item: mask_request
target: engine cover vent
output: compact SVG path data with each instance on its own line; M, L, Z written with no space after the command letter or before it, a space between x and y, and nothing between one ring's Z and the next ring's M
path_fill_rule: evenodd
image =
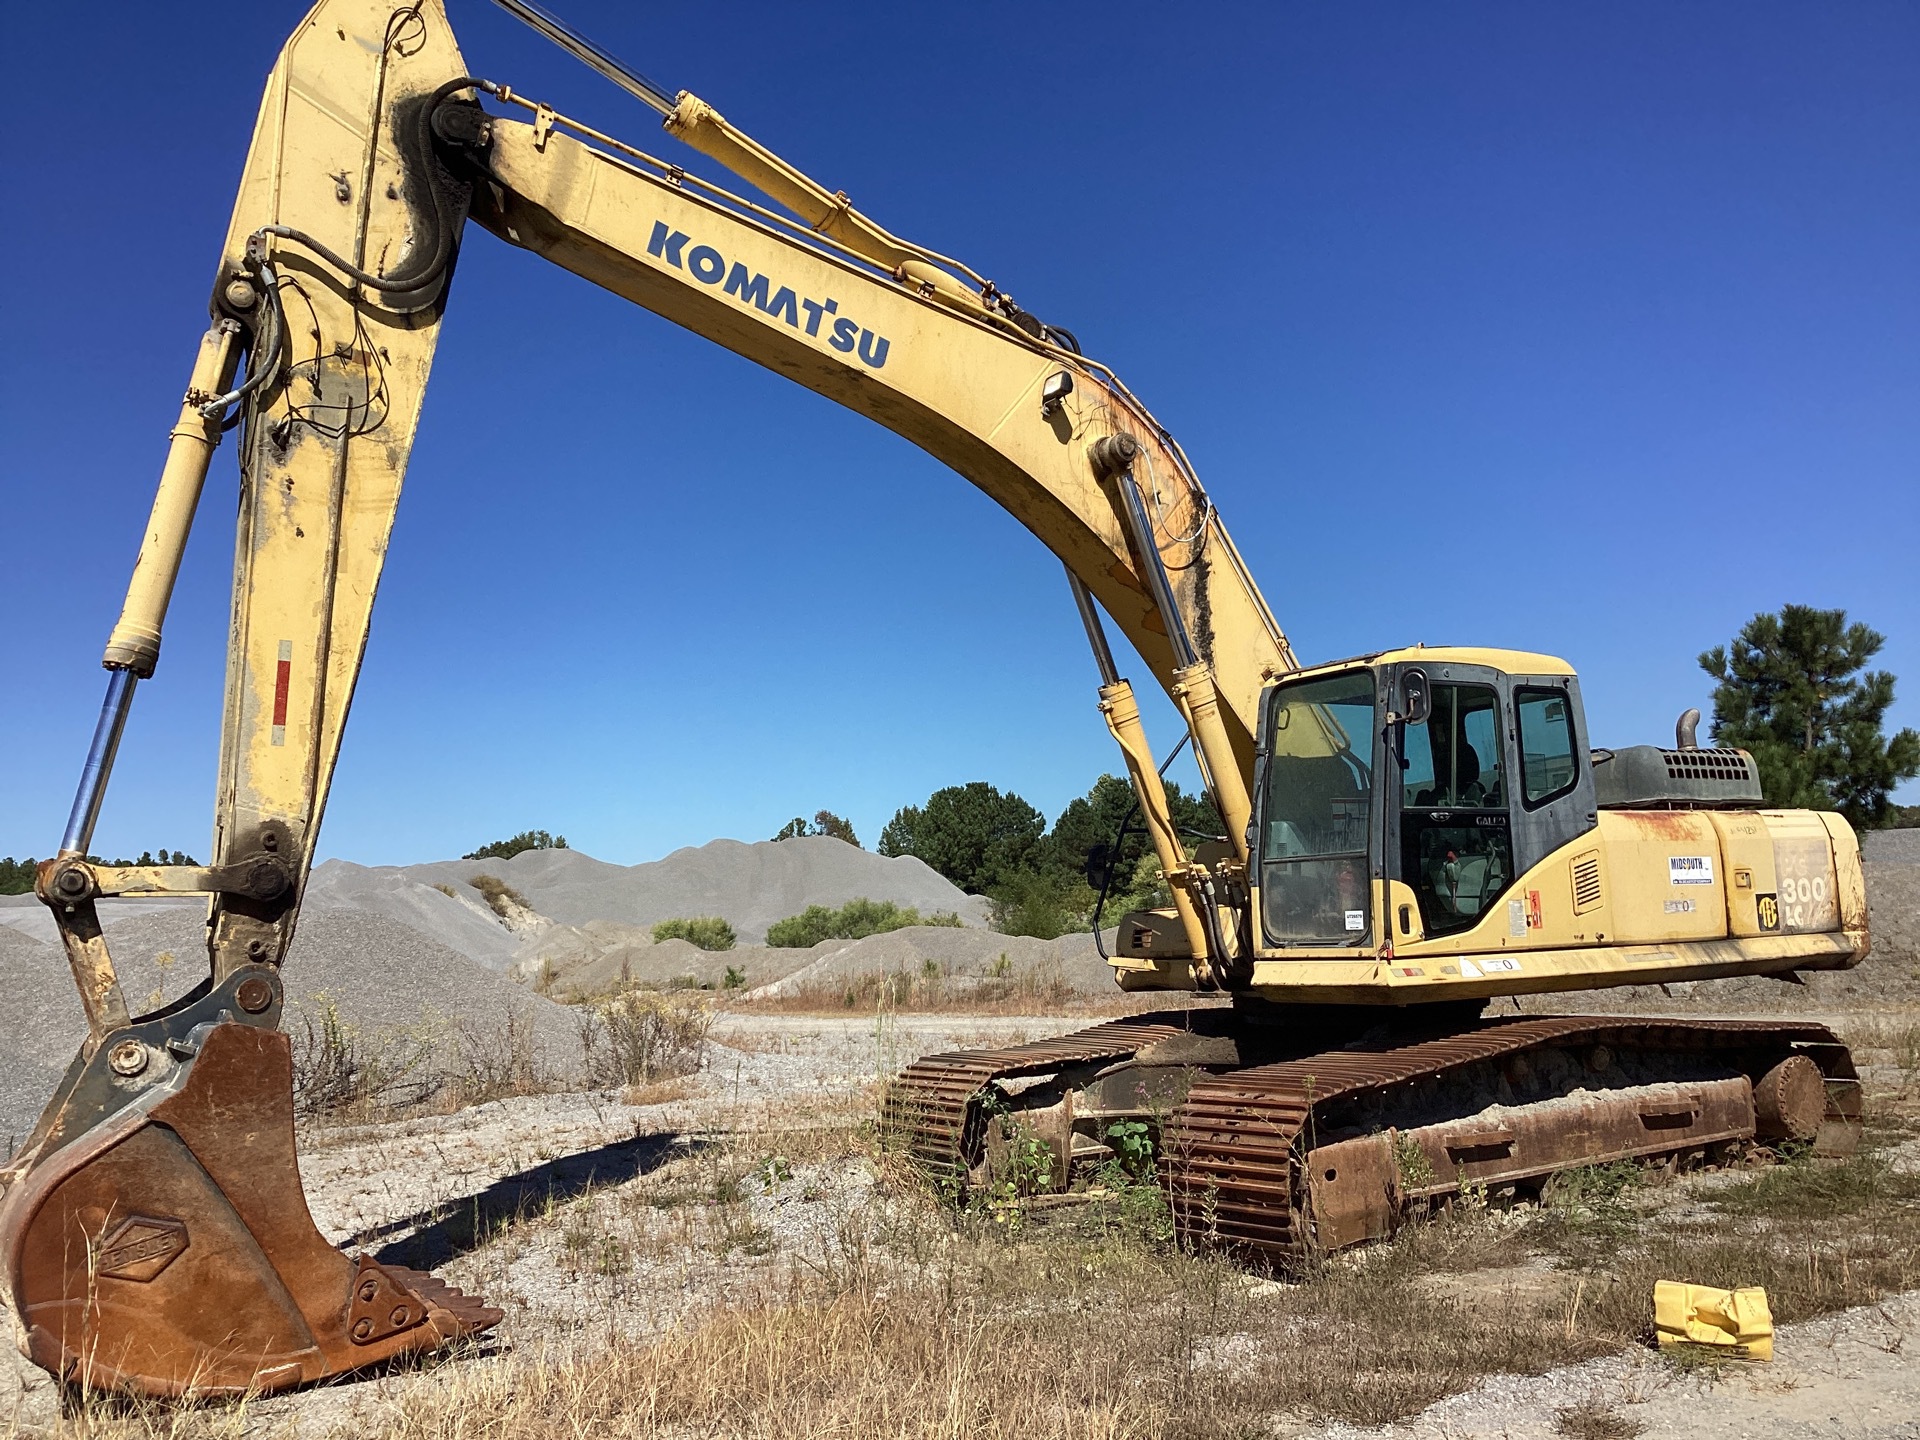
M1603 899L1599 863L1599 851L1588 851L1574 860L1572 870L1573 908L1576 915L1584 914L1598 907Z
M1697 780L1716 780L1738 782L1757 781L1757 771L1748 753L1740 750L1718 749L1662 750L1668 777L1676 781Z
M1674 750L1651 746L1637 746L1592 753L1596 803L1602 808L1735 809L1759 807L1763 802L1757 766L1748 752L1735 749Z

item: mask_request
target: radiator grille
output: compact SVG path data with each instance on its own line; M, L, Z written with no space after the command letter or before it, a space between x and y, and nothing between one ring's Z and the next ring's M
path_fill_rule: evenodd
M1598 851L1593 851L1576 858L1572 868L1572 880L1574 911L1576 915L1583 914L1595 908L1602 902L1602 892Z
M1666 750L1662 752L1669 777L1676 780L1710 780L1746 782L1755 777L1748 756L1742 752L1730 749L1702 749L1690 750Z

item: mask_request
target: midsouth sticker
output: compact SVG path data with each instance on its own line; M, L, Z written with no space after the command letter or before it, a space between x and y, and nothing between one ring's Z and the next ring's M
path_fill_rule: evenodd
M1344 929L1349 932L1362 932L1365 928L1365 913L1361 910L1348 910L1344 912Z
M1674 885L1710 885L1714 883L1713 862L1710 856L1670 856L1669 860L1670 882Z

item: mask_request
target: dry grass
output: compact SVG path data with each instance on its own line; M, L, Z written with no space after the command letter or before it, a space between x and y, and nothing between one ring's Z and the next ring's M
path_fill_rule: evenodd
M582 1008L577 1018L588 1084L594 1088L637 1087L698 1072L706 1056L714 1015L708 1005L685 996L629 989Z
M523 895L496 877L484 873L472 877L468 883L479 892L490 908L504 920L512 918L517 912L531 910Z
M1556 1418L1556 1431L1570 1440L1632 1440L1647 1428L1642 1422L1623 1415L1615 1408L1599 1400L1589 1399L1577 1405L1560 1410Z
M293 1034L295 1114L302 1151L364 1144L388 1126L450 1114L487 1102L516 1096L552 1094L582 1087L580 1078L550 1068L524 1020L511 1017L495 1027L423 1025L418 1031L361 1036L344 1027L306 1026Z
M629 1085L622 1090L620 1097L621 1104L632 1107L643 1107L664 1104L686 1099L695 1093L696 1087L692 1079L684 1076L676 1078Z
M499 1099L585 1088L637 1090L698 1072L705 1057L714 1012L699 998L626 990L583 1008L578 1018L583 1063L577 1071L551 1064L527 1015L515 1011L496 1024L425 1022L410 1029L363 1033L343 1020L325 996L292 1032L296 1115L313 1127L357 1127L431 1114L442 1114Z
M418 1110L435 1101L447 1079L433 1064L433 1040L424 1030L366 1035L342 1019L332 1001L317 996L318 1004L301 1015L299 1028L291 1030L295 1113L305 1120L357 1124Z
M783 1266L751 1197L786 1176L743 1145L678 1160L636 1193L590 1196L544 1222L560 1228L562 1264L582 1285L644 1289L643 1266L697 1250L760 1276L741 1293L652 1340L621 1337L533 1343L502 1359L445 1366L372 1424L357 1420L337 1435L393 1440L573 1440L575 1436L956 1437L1234 1437L1335 1420L1377 1424L1406 1416L1494 1371L1533 1374L1640 1342L1654 1277L1765 1284L1783 1323L1857 1303L1918 1282L1916 1210L1904 1189L1820 1222L1791 1219L1834 1188L1808 1165L1788 1180L1737 1192L1700 1224L1649 1223L1606 1268L1567 1273L1563 1285L1436 1294L1427 1281L1437 1267L1467 1271L1526 1251L1537 1219L1469 1213L1283 1287L1212 1257L1183 1254L1156 1243L1112 1207L1086 1207L1047 1223L944 1212L916 1193L882 1189L883 1203L849 1212L825 1244ZM67 1432L107 1440L238 1436L243 1428L231 1410L95 1410ZM1634 1421L1591 1403L1562 1411L1558 1428L1576 1440L1629 1440ZM1752 1209L1766 1198L1781 1202L1779 1216Z

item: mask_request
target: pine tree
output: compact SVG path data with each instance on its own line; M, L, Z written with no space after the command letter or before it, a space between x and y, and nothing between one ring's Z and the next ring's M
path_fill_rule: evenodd
M1907 727L1888 738L1882 726L1894 698L1895 676L1885 671L1862 672L1886 638L1862 623L1848 624L1845 611L1787 604L1779 614L1757 614L1728 645L1701 654L1700 665L1718 682L1713 694L1712 735L1719 744L1750 750L1759 766L1765 801L1775 806L1838 810L1857 828L1883 827L1891 817L1890 791L1920 773L1920 734Z

